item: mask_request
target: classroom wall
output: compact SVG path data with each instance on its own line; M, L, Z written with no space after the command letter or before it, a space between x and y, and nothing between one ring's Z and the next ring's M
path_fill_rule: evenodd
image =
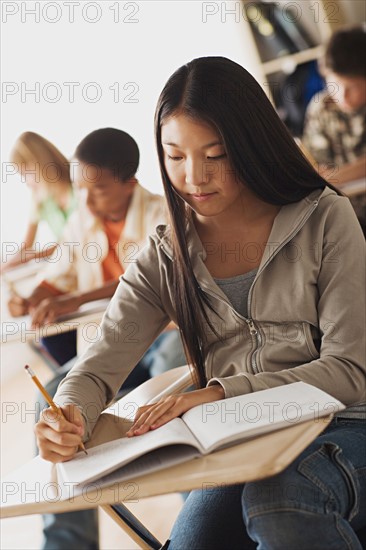
M209 55L225 55L243 64L256 76L257 69L250 39L243 30L242 22L239 16L240 2L210 2L185 1L97 2L80 1L73 6L68 2L2 2L3 37L3 59L2 184L1 189L2 207L2 242L22 240L29 208L29 192L18 176L9 175L8 159L12 145L20 133L26 130L38 132L53 142L66 156L71 157L77 143L89 132L100 127L113 126L129 131L137 141L141 149L140 180L150 191L162 191L153 140L153 114L158 95L165 81L176 68L195 57ZM50 236L46 228L42 228L39 238L43 244Z

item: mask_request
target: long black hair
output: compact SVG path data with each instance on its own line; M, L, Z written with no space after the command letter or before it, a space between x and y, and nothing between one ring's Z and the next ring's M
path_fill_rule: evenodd
M287 129L278 116L261 87L247 71L237 63L222 57L206 57L195 59L177 70L169 79L159 97L155 115L155 135L161 171L169 212L172 230L172 241L174 253L173 273L175 304L177 318L187 355L194 368L196 383L200 388L206 385L204 345L206 323L214 330L208 318L206 306L211 307L207 297L200 288L194 274L188 251L186 229L189 222L190 212L181 198L175 193L165 168L161 137L161 125L171 116L181 114L209 123L221 137L228 160L238 179L262 200L273 205L283 205L299 201L315 189L322 189L328 184L314 169L302 153Z

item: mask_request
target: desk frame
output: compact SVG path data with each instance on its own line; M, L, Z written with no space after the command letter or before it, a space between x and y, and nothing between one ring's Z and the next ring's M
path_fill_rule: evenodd
M156 549L161 547L160 543L122 503L131 500L131 483L138 487L138 499L175 492L180 492L213 487L213 486L237 484L261 479L275 475L283 470L324 430L331 420L331 416L294 425L259 437L220 451L153 473L88 492L88 503L82 495L65 500L53 501L41 500L26 503L18 496L1 508L1 517L4 518L30 514L67 512L96 507L96 503L114 519L142 549ZM19 485L29 478L33 463L29 463L4 480ZM45 472L44 478L39 483L50 483L50 472Z

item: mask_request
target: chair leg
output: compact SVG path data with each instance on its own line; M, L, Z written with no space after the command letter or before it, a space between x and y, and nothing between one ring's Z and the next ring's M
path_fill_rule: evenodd
M117 504L115 505L102 505L101 507L137 544L139 544L141 549L148 550L158 550L162 547L162 543L157 540L154 536L128 509L124 504Z

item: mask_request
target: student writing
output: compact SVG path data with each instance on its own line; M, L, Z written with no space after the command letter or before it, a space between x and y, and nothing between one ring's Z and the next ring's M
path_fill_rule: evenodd
M116 128L102 128L93 131L82 139L76 148L73 164L73 182L79 197L79 204L65 228L55 259L39 276L39 283L27 300L23 300L24 312L31 312L33 324L44 325L55 320L60 315L77 310L81 305L94 300L112 297L118 285L120 276L128 266L136 261L138 251L143 248L150 233L154 232L156 225L165 221L164 199L141 186L136 177L139 164L139 149L137 143L128 133ZM72 547L77 548L96 548L98 544L98 526L97 515L93 509L63 514L48 514L44 516L44 548ZM132 373L124 382L121 393L133 388L161 370L172 368L186 363L178 330L172 323L170 329L160 333L145 354L137 359ZM42 343L51 354L64 367L49 383L46 388L52 397L60 381L64 378L76 355L76 330L42 339ZM138 324L115 325L115 335L133 347L138 336ZM39 397L40 409L47 404Z
M52 242L42 251L38 251L32 248L35 242L38 228L41 221L45 221L53 234L56 243L61 236L65 225L76 204L76 198L73 191L69 170L69 162L59 150L46 139L37 133L28 131L19 136L11 152L11 161L32 192L31 203L31 211L25 236L18 252L1 266L1 271L4 272L23 263L52 255L56 245Z
M255 541L262 549L361 548L355 530L365 525L366 484L359 482L365 471L365 366L363 340L365 305L365 242L349 200L331 187L309 164L278 117L260 86L243 67L223 57L197 58L173 73L159 97L155 119L157 148L170 216L170 226L160 226L134 264L127 269L102 322L103 339L89 348L59 388L54 399L70 420L70 411L85 422L82 436L72 422L52 419L52 411L35 427L42 457L55 463L73 458L81 439L89 438L99 412L105 408L137 359L171 318L180 327L198 390L176 395L139 409L129 435L133 437L162 425L197 404L248 393L263 389L302 380L321 388L347 405L326 430L283 472L269 479L211 491L208 500L200 490L191 492L172 531L169 548L227 548L251 547ZM132 347L115 337L113 325L129 321L139 323L139 343ZM93 402L93 417L87 412ZM288 487L297 488L289 495Z

